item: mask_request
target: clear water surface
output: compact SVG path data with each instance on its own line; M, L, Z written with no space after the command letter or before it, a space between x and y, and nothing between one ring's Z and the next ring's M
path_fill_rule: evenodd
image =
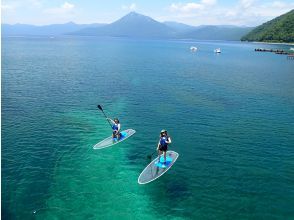
M286 56L267 53L253 52L256 47L287 49L291 46L251 44L232 42L139 40L115 38L6 38L2 39L2 201L2 219L219 219L294 219L294 60L287 60ZM155 150L160 129L168 129L174 143L169 147L180 154L178 160L168 172L156 181L146 185L138 185L137 178L149 161L146 157ZM96 108L100 103L109 117L119 117L124 129L133 128L138 132L127 140L113 147L101 150L93 150L92 146L112 134L103 114ZM198 51L192 54L189 49L192 45L198 47ZM222 54L214 54L213 50L220 47Z

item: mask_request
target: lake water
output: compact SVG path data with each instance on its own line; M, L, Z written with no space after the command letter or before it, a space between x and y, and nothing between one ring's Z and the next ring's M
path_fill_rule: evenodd
M254 47L289 49L290 46L253 44L233 42L139 40L114 38L78 38L64 37L60 38L2 38L2 194L2 219L219 219L294 219L294 61L286 59L284 55L254 52ZM169 171L157 180L147 185L138 185L137 178L149 161L146 157L156 149L160 129L167 129L173 142L170 148L181 155ZM96 108L101 103L108 117L118 117L124 129L133 128L138 132L127 140L112 147L100 150L93 150L93 145L111 135L111 131L101 111ZM196 53L189 52L191 46L199 47ZM213 50L220 47L222 54L214 54Z

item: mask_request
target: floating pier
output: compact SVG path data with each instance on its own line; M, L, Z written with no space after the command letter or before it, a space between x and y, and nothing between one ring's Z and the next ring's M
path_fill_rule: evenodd
M287 57L287 59L291 59L294 60L294 54L289 54Z
M270 49L256 48L255 51L260 52L270 52L278 54L288 55L290 53L288 52L283 50L275 49Z

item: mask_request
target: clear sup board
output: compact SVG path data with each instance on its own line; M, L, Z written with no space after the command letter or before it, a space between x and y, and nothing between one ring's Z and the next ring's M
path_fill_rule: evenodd
M163 154L160 158L160 162L158 162L158 157L157 157L143 170L138 179L138 183L141 184L146 184L151 182L155 180L161 176L170 169L177 159L179 155L177 152L171 151L167 151L166 156L166 163L165 165L163 164L164 160Z
M126 129L128 130L121 131L121 136L119 140L116 138L114 138L111 136L98 143L94 145L93 149L100 149L112 146L125 140L134 134L135 134L136 131L132 129Z

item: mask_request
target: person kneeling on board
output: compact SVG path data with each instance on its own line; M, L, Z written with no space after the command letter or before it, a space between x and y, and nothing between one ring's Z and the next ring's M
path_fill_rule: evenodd
M158 163L160 163L160 158L163 153L164 159L164 161L162 167L165 168L166 164L166 152L168 148L168 144L172 143L171 142L171 138L167 135L167 131L166 130L162 130L160 133L160 137L157 148L158 154Z
M112 124L113 133L112 136L113 138L117 138L117 140L119 140L121 136L121 135L120 131L121 127L119 120L116 118L113 120L109 118L108 119Z

